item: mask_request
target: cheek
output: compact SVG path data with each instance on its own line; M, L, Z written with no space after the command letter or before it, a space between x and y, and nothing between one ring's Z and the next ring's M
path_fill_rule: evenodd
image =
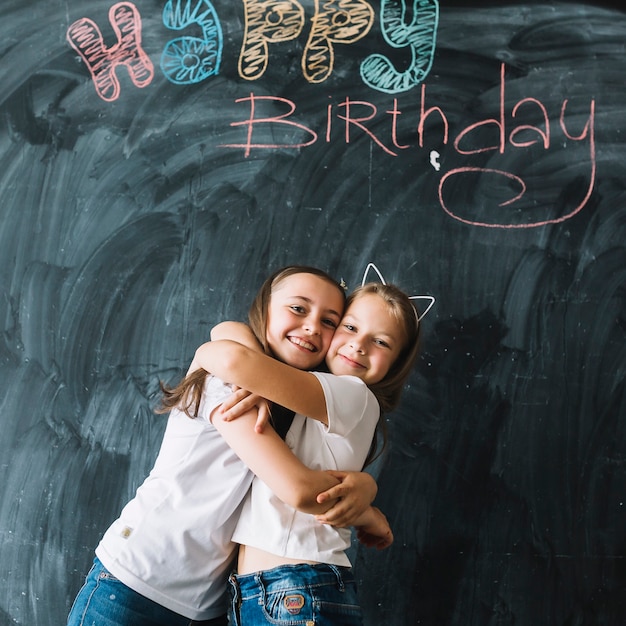
M331 338L322 338L320 351L324 353L325 357L326 356L331 354L332 350Z
M387 355L380 354L376 360L376 368L382 377L386 376L392 364L393 360Z
M397 357L394 357L390 356L385 359L384 363L385 375L385 377L390 370L395 362Z
M277 314L279 315L273 315L269 321L268 319L268 331L275 335L280 335L284 330L286 325L286 321L283 315Z
M329 352L336 352L337 349L341 342L340 334L339 336L336 331L330 338L329 341Z
M331 343L335 335L335 330L331 328L327 328L323 330L322 331L322 336L325 343L329 344Z

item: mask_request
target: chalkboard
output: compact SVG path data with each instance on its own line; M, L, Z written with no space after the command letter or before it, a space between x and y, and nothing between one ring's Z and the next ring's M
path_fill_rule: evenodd
M422 353L399 408L387 417L391 441L388 453L373 469L379 481L378 503L395 529L395 545L381 552L352 547L367 626L623 625L626 620L626 395L626 147L626 14L608 3L391 1L318 2L293 0L282 15L273 2L220 0L133 0L3 0L0 12L0 242L2 429L0 452L0 625L62 625L101 535L146 475L155 458L166 418L154 415L159 381L179 378L212 325L223 319L244 319L253 294L270 271L289 263L317 264L354 288L371 260L391 283L438 298L424 322Z

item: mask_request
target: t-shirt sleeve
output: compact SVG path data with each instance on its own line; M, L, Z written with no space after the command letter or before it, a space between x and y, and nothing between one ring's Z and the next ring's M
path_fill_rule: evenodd
M328 422L327 432L342 437L348 436L354 428L364 423L369 427L376 424L380 416L380 407L373 393L361 379L351 376L337 376L327 373L313 372L318 379L323 389L327 408Z
M210 374L206 377L203 394L198 413L198 417L205 421L210 422L212 411L225 401L233 392L232 386L224 382L220 379Z

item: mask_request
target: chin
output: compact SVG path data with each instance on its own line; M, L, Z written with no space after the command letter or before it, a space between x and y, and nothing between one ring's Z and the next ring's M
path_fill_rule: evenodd
M312 356L305 354L300 354L293 355L289 361L289 362L302 369L309 369L318 365L320 361L316 358Z
M321 362L317 359L313 359L315 360L310 360L303 364L302 369L307 369L307 370L319 368Z

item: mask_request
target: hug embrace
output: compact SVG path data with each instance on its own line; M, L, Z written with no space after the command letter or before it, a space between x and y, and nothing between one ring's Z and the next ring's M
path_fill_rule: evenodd
M163 386L162 412L169 412L167 427L153 469L99 543L93 565L69 615L67 626L172 626L198 624L215 626L295 623L323 625L362 625L355 581L346 552L350 545L352 525L363 545L382 549L392 544L393 536L384 514L372 505L377 489L374 479L362 470L376 453L377 429L384 427L383 414L394 409L417 356L421 319L435 301L428 295L429 306L420 314L404 291L384 282L365 282L346 298L343 286L318 268L290 265L267 278L250 307L248 324L224 322L212 329L211 340L198 348L186 375L176 387ZM277 433L286 417L289 421L284 440Z

